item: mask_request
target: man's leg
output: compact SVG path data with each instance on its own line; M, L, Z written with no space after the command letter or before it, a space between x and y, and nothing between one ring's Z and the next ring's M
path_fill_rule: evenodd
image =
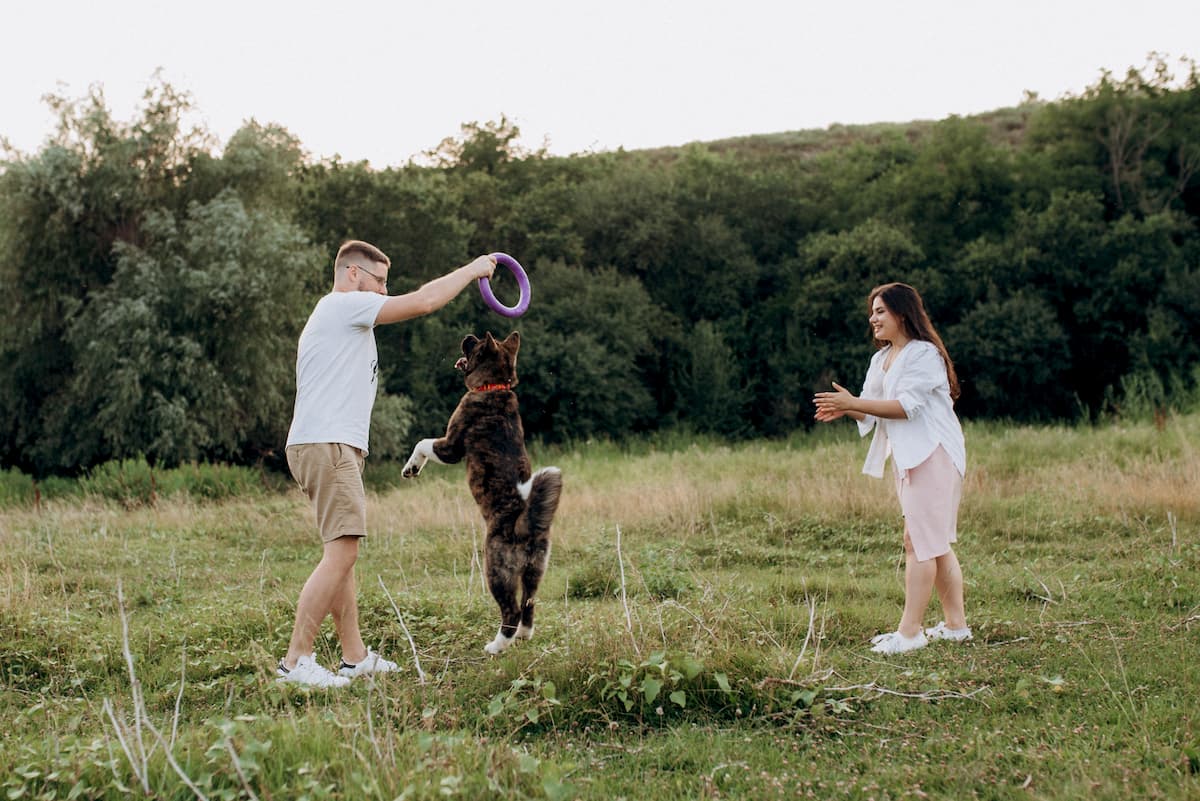
M353 571L358 551L358 537L346 536L325 543L322 559L306 582L299 597L293 633L283 665L289 669L294 668L298 658L313 653L316 635L324 619L344 593L344 586L349 578L351 596L354 592ZM355 630L357 630L357 617L355 613Z
M359 625L355 575L352 569L341 584L332 602L331 611L333 621L342 649L342 658L345 663L353 665L363 660L367 655L367 650L361 636Z

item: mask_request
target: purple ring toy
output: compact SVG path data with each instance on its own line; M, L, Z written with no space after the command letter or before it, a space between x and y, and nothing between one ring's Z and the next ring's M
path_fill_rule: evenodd
M494 311L504 316L511 317L519 317L527 311L530 302L531 290L527 275L521 265L512 257L504 253L498 252L490 254L496 259L497 264L507 267L516 278L520 291L520 298L516 305L512 307L506 306L499 301L491 290L489 278L478 278L480 292L486 304Z

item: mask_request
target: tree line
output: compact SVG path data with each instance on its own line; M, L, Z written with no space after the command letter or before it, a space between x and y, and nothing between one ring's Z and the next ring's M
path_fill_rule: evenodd
M407 291L481 252L508 251L529 270L534 295L529 313L516 321L494 315L469 291L437 315L380 330L381 378L371 450L385 457L405 456L413 438L439 431L462 391L453 364L465 333L522 331L521 396L527 434L545 442L567 442L675 428L727 437L778 436L811 424L811 393L835 380L857 388L873 347L866 326L865 294L880 282L902 280L919 288L959 370L962 416L1030 421L1092 417L1147 392L1160 403L1195 389L1200 371L1200 76L1190 60L1181 79L1158 56L1121 76L1106 73L1081 93L970 118L753 137L652 151L588 153L559 158L525 147L508 119L468 124L415 163L379 170L360 162L312 159L286 129L250 121L220 147L206 131L185 125L191 98L162 82L151 87L135 120L115 120L98 88L78 99L51 97L59 128L35 154L8 152L0 166L0 270L5 288L0 337L0 463L37 475L72 474L109 460L139 455L167 467L191 461L277 464L290 419L296 338L315 300L330 288L332 255L346 238L371 240L392 257L391 293ZM497 271L496 294L513 301L516 284Z

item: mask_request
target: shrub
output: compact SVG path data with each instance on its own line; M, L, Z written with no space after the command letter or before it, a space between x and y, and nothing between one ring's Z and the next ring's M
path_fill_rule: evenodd
M36 488L33 479L15 468L11 468L7 470L0 471L0 508L20 506L33 503L36 496Z
M135 459L114 460L95 466L78 481L79 490L84 494L116 501L129 508L154 504L159 496L186 494L196 499L221 500L235 497L262 495L266 484L264 475L258 468L221 464L195 463L165 470L153 468L143 456Z
M144 457L109 461L95 466L80 479L80 487L84 494L117 501L128 509L155 503L157 493L153 468L148 464Z
M250 467L221 464L192 463L192 464L158 472L158 493L165 495L185 493L195 498L211 500L220 500L233 497L261 495L264 488L262 475L259 470Z

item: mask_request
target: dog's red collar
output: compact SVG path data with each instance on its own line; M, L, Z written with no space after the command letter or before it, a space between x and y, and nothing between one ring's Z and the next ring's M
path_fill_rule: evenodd
M479 392L502 391L507 391L511 389L511 384L490 383L488 384L484 384L473 389L472 391Z

